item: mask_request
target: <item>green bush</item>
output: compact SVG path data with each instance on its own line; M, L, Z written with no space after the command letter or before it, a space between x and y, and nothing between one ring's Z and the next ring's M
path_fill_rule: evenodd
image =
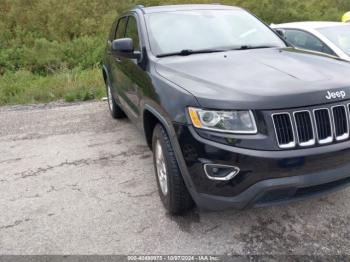
M155 5L188 3L188 0L156 0L132 1L120 0L116 1L104 0L30 0L0 0L0 52L0 73L6 70L14 71L24 69L40 75L51 74L64 68L72 69L77 67L83 69L92 68L100 63L106 37L113 19L123 10L137 4ZM278 0L222 0L222 4L236 5L244 7L256 14L268 23L275 23L304 20L339 20L344 12L350 10L350 0ZM200 0L193 0L192 3L208 3L217 1Z
M51 74L66 68L72 69L77 67L83 69L93 68L100 63L104 48L103 43L105 42L102 38L84 36L68 42L49 41L44 38L35 39L32 46L25 46L14 48L11 47L2 49L0 52L0 67L2 67L2 71L6 70L15 71L21 69L25 69L34 73L44 75Z
M178 4L190 3L186 0L75 0L0 0L0 104L46 102L63 98L68 101L95 99L102 96L104 92L102 77L98 68L102 58L106 37L110 29L110 26L118 13L137 4L151 5ZM192 3L203 3L220 2L224 4L241 6L251 11L268 23L276 23L307 20L332 20L339 21L343 13L350 10L350 0L220 0L192 0Z

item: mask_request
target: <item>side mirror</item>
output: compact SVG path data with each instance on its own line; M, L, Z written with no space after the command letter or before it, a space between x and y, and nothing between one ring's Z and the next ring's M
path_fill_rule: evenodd
M278 35L284 39L286 39L286 37L283 29L274 29L274 30Z
M113 40L111 48L112 49L112 53L114 56L127 58L134 59L138 59L141 57L141 53L138 51L134 51L134 44L132 39L130 38L123 38L121 39Z

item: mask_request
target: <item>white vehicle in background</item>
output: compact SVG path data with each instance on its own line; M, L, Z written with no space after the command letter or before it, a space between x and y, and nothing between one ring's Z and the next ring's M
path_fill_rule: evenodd
M296 23L274 24L270 26L277 31L281 35L291 44L297 48L315 51L338 57L344 60L350 61L350 23L330 22L294 22Z

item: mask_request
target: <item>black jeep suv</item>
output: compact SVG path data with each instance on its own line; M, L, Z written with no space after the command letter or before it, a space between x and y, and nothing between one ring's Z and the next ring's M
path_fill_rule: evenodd
M349 122L350 64L332 57L291 47L277 34L257 18L241 8L218 5L183 5L177 6L147 7L138 6L122 15L115 21L109 35L103 65L103 76L106 84L110 111L114 118L128 117L143 131L154 156L154 164L160 196L166 208L172 213L180 213L196 205L206 209L241 208L267 205L324 194L346 186L350 183L350 151Z

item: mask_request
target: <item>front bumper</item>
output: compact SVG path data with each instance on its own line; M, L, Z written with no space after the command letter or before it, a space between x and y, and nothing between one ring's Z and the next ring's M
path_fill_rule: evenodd
M334 174L334 172L320 172L318 173L291 177L270 179L261 181L253 185L246 190L234 197L223 197L205 194L200 194L197 203L201 208L213 210L219 210L229 208L234 208L241 209L249 207L257 207L266 206L305 199L306 198L321 196L344 188L350 185L350 178L348 168L344 168L343 170L338 170L338 174Z
M262 206L302 199L331 192L346 186L350 184L350 146L338 145L338 148L325 146L313 151L307 150L294 150L281 152L249 150L225 146L200 137L191 126L175 125L175 129L188 177L184 180L190 181L190 191L197 205L202 208L213 210L229 208L244 208L254 206ZM209 179L204 172L203 165L212 163L239 167L240 173L230 181L217 181Z

